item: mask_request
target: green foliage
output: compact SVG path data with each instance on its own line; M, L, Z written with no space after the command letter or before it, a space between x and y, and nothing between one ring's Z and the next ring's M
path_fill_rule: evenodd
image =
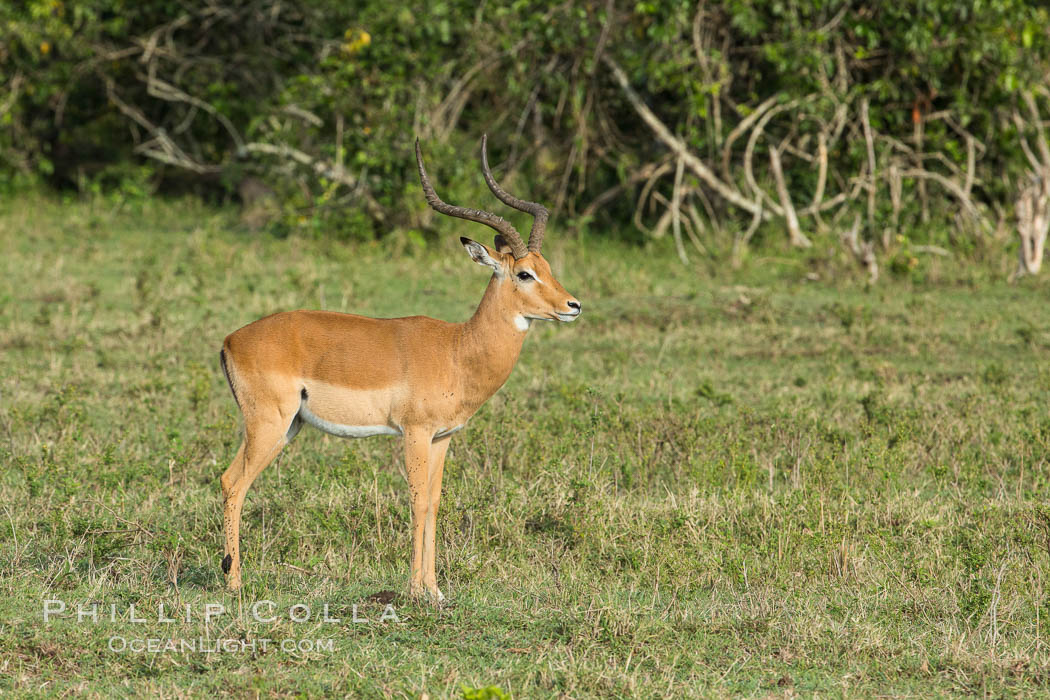
M511 700L511 695L503 691L497 686L492 685L481 688L473 688L465 684L461 684L461 694L462 700Z
M974 196L982 206L1004 208L1028 165L1011 115L1020 95L1044 85L1050 60L1049 9L1035 0L998 0L977 3L931 0L860 4L846 0L803 2L725 0L701 4L676 0L654 0L620 6L583 0L554 5L526 0L485 5L459 0L405 3L258 0L166 2L32 0L0 6L0 186L17 187L36 177L62 187L121 189L128 196L155 189L232 194L247 175L260 177L276 190L281 205L265 219L277 233L361 239L425 224L411 156L414 135L424 138L443 190L471 203L481 198L475 159L478 135L492 131L493 162L532 197L557 205L567 224L619 234L635 212L641 167L665 162L668 155L610 80L602 54L619 61L649 106L696 154L718 164L730 130L768 97L797 106L795 119L773 119L766 127L766 139L813 139L844 106L870 100L872 127L897 143L938 156L925 167L966 167L968 134L979 143ZM865 167L863 134L850 123L828 153L834 188ZM792 190L811 192L817 176L811 162L786 154L784 163ZM955 211L946 192L935 190L933 207L941 228L920 227L917 242L935 241ZM928 220L919 207L915 180L904 183L904 223ZM707 215L744 227L746 220L716 199ZM894 275L915 277L908 255L890 263ZM901 150L880 140L877 155L884 161ZM739 152L733 155L733 179L740 170ZM966 247L953 237L940 243ZM666 178L655 186L667 195Z
M721 407L733 403L733 398L731 394L719 392L714 387L710 380L704 380L698 387L696 391L697 396L704 398Z

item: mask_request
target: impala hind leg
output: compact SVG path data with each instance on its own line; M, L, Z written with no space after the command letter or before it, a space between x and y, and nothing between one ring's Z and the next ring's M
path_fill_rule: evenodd
M436 574L436 521L441 493L441 487L445 458L452 436L447 436L434 441L430 447L427 495L428 507L424 530L423 567L423 585L430 596L437 602L443 602L444 596L437 585Z
M245 418L245 438L229 468L222 474L221 483L224 505L224 556L222 560L222 568L229 590L237 590L241 584L239 545L239 532L242 508L247 491L259 474L276 456L297 432L299 418L293 417L290 422L279 414L264 420Z

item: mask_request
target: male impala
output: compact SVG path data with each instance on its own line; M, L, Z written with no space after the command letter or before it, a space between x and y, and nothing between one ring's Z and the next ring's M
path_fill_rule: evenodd
M437 196L426 173L418 140L415 154L427 204L440 213L484 224L498 231L493 249L467 238L459 239L473 260L494 272L475 314L466 323L452 323L419 316L383 320L325 311L297 311L274 314L243 327L226 338L219 358L245 423L245 439L221 480L224 503L225 555L221 564L230 590L240 587L239 525L246 490L282 448L294 438L304 422L336 436L403 435L407 475L412 503L413 547L409 593L443 600L435 575L435 532L444 461L451 437L504 384L516 362L532 320L573 321L581 312L581 304L560 285L540 251L549 211L539 204L522 201L505 192L490 174L484 137L481 143L482 172L491 191L502 202L535 217L527 246L510 223L488 212L449 205Z

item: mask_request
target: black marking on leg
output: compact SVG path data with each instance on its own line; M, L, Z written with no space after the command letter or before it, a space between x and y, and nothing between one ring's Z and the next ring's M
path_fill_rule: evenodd
M224 574L228 574L231 568L232 564L232 557L230 554L226 554L221 563L222 570Z
M301 389L301 399L304 401L308 399L308 393L305 387Z

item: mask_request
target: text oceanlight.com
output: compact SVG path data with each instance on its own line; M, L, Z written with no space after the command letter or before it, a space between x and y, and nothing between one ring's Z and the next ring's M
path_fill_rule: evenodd
M245 653L263 653L276 649L289 653L332 652L336 650L335 640L331 638L313 639L299 639L291 638L279 639L261 638L246 640L239 639L173 638L128 638L120 636L111 636L108 642L109 651L120 653Z

